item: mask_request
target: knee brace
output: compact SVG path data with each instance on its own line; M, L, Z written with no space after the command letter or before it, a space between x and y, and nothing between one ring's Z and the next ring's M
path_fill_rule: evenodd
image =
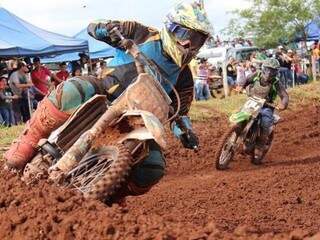
M139 164L132 169L130 176L128 185L133 194L138 195L142 194L150 190L150 188L154 185L164 176L165 168L165 161L164 157L161 152L160 148L155 142L151 142L149 148L150 146L150 151L148 156Z
M82 79L76 78L72 78L58 85L58 86L55 90L51 92L48 98L60 111L66 112L70 114L74 112L79 106L96 94L94 86L88 81Z

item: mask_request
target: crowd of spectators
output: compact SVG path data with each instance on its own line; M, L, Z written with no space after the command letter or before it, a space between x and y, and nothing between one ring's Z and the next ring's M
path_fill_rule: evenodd
M59 64L59 70L54 72L50 70L44 65L41 62L40 58L36 57L31 60L27 58L21 59L0 60L0 126L4 126L8 127L26 122L30 119L32 112L36 109L38 101L40 101L62 82L65 81L71 77L78 76L87 75L89 71L88 68L88 57L84 54L79 54L80 58L78 61L68 62L70 63L63 62ZM103 60L93 61L90 71L92 75L96 75L97 78L101 79L106 76L107 72L106 62Z
M263 61L269 57L275 57L280 63L279 75L278 76L283 85L287 88L295 85L308 83L308 75L303 70L301 64L301 59L297 53L290 49L285 50L281 45L272 53L268 53L265 49L253 52L243 59L237 60L232 57L229 58L226 64L226 69L227 81L229 88L231 91L236 88L238 84L244 81L248 76L253 74L261 68ZM214 97L211 90L212 90L213 86L217 86L216 82L218 81L222 84L218 84L221 88L223 87L222 82L222 70L217 69L216 66L210 65L206 59L198 59L198 63L191 67L197 69L193 71L195 80L195 100L208 100L210 96ZM320 63L320 48L318 48L319 57L317 58Z
M32 113L37 108L37 103L43 99L50 91L69 78L78 76L87 75L89 71L99 79L105 78L108 72L105 60L92 61L89 70L88 66L89 58L84 54L79 54L79 60L67 63L63 62L59 64L59 71L53 72L43 65L38 57L33 58L32 62L28 59L20 59L0 60L0 125L9 126L16 125L29 120ZM253 52L244 59L237 60L230 56L226 65L226 72L228 85L231 91L248 76L256 72L260 67L264 59L272 56L276 58L280 64L279 77L285 87L290 87L296 84L305 84L308 80L308 76L302 69L299 56L292 50L279 46L273 54L269 54L264 50ZM195 100L207 100L211 97L216 97L213 90L222 91L223 86L222 82L222 71L221 67L210 65L206 59L193 60L190 65L195 81ZM312 48L312 55L320 64L320 45L317 41ZM241 44L243 46L252 44L241 39L237 39L233 45ZM212 39L216 45L221 43L218 37L216 39Z

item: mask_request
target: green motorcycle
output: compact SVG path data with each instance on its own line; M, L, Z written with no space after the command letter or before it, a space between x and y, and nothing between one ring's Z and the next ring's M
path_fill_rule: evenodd
M217 170L223 170L227 169L239 147L242 143L245 147L245 153L251 156L251 160L254 164L258 164L254 158L254 151L256 143L257 138L260 136L261 130L260 124L261 120L261 110L264 106L268 106L274 109L277 108L271 104L267 103L265 99L260 98L255 96L253 97L249 97L239 112L235 113L230 116L229 120L233 125L225 135L220 146L216 156L215 164ZM269 136L268 143L267 141L268 148L264 151L263 156L260 161L264 158L270 148L271 144L273 140L273 131ZM279 116L275 116L275 122L279 121Z

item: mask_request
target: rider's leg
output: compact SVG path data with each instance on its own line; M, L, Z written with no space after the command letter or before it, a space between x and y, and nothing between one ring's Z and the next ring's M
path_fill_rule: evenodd
M33 114L31 118L27 123L22 133L16 141L11 146L4 156L7 164L10 167L18 169L23 169L26 164L30 161L35 154L37 145L41 138L47 138L51 132L63 124L68 118L70 114L74 112L76 108L95 94L94 88L90 82L78 79L72 79L72 81L76 81L76 84L72 83L70 80L62 83L56 89L51 92L49 96L44 98L39 104L36 111Z
M133 168L131 172L127 182L116 193L107 203L119 202L125 197L131 195L135 196L144 194L150 190L155 184L159 182L164 175L165 169L165 160L160 148L154 141L150 141L149 146L150 151L148 156L140 163Z
M155 184L159 182L164 175L165 167L165 160L160 148L158 144L153 141L150 141L149 146L149 154L141 163L134 167L131 173L129 183L129 188L134 195L140 195L145 193L149 191Z
M259 160L263 160L261 159L264 153L269 147L268 145L267 147L268 139L269 137L272 132L273 128L274 120L273 114L273 110L270 108L263 108L261 111L261 123L260 128L261 126L261 132L259 137L257 138L255 150L255 159Z

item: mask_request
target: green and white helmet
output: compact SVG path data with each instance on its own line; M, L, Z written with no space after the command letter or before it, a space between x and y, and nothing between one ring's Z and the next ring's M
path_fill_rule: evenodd
M280 66L280 64L278 60L274 58L269 58L265 60L264 61L262 65L262 68L271 68L277 70L279 70Z

